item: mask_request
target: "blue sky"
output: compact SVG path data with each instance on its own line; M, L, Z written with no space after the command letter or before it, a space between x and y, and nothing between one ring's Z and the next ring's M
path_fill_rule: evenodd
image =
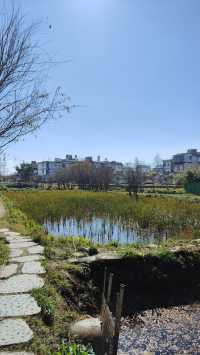
M37 133L37 137L26 137L24 141L8 147L8 164L10 169L21 161L40 160L57 157L63 157L68 153L77 154L82 157L89 155L130 162L136 157L150 163L158 152L162 158L167 158L176 153L184 151L189 148L200 148L200 0L56 0L18 0L17 3L25 14L27 23L40 19L42 23L38 35L42 48L55 60L69 60L71 62L53 67L48 85L50 91L60 85L64 92L72 98L72 102L80 106L60 120L48 123Z

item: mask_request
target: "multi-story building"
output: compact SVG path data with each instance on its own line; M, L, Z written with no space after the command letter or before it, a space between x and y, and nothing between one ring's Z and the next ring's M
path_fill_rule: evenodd
M65 159L57 158L54 159L54 161L46 161L38 162L37 165L38 172L38 176L42 177L45 179L46 179L53 176L59 171L62 169L78 162L77 156L76 155L73 159L72 155L66 155Z
M88 156L83 159L78 159L76 154L74 157L68 153L64 159L56 158L52 161L43 161L37 163L37 168L38 176L42 178L45 181L52 177L56 175L56 173L64 168L68 167L72 165L85 161L89 162L97 168L106 167L112 170L113 178L111 183L118 185L123 185L127 183L128 179L128 170L129 166L117 161L110 161L106 158L102 161L99 155L95 161L91 156ZM142 164L137 165L146 176L151 171L151 167L148 165Z
M137 164L137 168L139 168L142 173L147 175L148 174L150 173L151 169L152 168L148 165L142 164Z
M111 169L112 169L113 175L113 183L116 184L123 184L127 182L126 170L124 166L121 162L111 161L106 160L108 159L102 160L101 160L99 155L96 160L94 160L89 156L82 160L78 160L77 156L73 156L69 154L67 154L65 158L66 159L55 158L54 161L46 161L38 162L37 165L38 176L42 178L44 179L42 180L47 180L52 177L59 171L64 168L65 168L82 161L88 161L96 167L96 168L101 167L107 167Z
M200 152L197 151L197 149L188 149L186 153L182 153L174 155L172 158L172 159L167 160L163 160L163 169L164 173L168 173L173 172L178 173L176 172L181 172L191 167L200 167Z

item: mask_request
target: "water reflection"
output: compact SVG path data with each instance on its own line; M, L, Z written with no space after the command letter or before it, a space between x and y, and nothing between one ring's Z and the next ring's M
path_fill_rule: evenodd
M70 217L72 218L62 218L58 221L53 221L49 220L44 222L44 227L47 232L57 237L62 236L80 236L89 238L93 241L98 243L103 244L113 241L116 241L122 244L139 243L146 243L144 244L153 243L159 239L160 239L160 235L153 233L148 230L141 230L136 226L132 226L128 223L124 224L118 221L114 222L108 218L100 218L94 217L89 220L87 219L80 219L80 220ZM162 236L162 240L166 240L166 236L164 233Z

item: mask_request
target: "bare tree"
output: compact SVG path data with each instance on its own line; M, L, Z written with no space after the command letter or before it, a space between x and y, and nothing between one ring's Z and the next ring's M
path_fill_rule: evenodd
M158 153L157 153L154 158L154 159L153 163L154 167L158 167L158 166L162 165L162 159Z
M57 183L59 188L72 188L73 183L74 184L78 185L80 189L89 190L102 191L106 191L108 190L113 178L113 172L111 168L104 166L100 166L96 167L92 162L86 160L75 164L71 165L73 166L66 167L58 171L53 178L55 183Z
M137 201L138 197L138 192L142 190L143 182L144 184L145 175L139 165L138 165L133 168L128 168L127 173L127 177L128 185L127 189L129 193L130 197L133 194Z
M55 175L53 180L57 183L59 189L64 188L64 189L69 188L67 189L72 189L72 184L73 178L72 171L70 167L66 167L58 171Z
M56 117L56 113L60 113L64 110L70 111L70 108L60 88L56 89L53 95L50 95L44 87L45 77L47 73L45 69L46 62L42 58L39 48L33 41L33 34L35 30L35 25L25 26L24 19L19 10L14 9L0 25L0 149L37 129L45 122L49 119Z

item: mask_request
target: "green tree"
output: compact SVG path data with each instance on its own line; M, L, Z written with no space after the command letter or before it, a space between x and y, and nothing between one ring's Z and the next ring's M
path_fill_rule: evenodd
M16 166L17 175L23 183L24 182L32 182L34 180L35 172L36 172L34 164L24 163L23 163L19 165L21 166Z

